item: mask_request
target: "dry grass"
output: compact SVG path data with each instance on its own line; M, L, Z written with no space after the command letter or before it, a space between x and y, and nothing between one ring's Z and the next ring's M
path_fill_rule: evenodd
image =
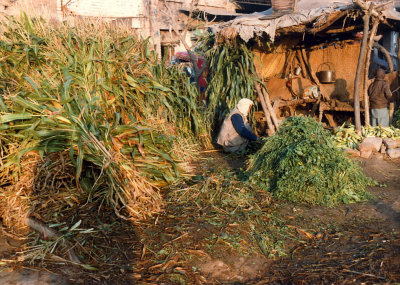
M221 44L225 42L228 42L233 41L237 38L238 34L238 32L235 28L231 27L226 27L217 34L217 38L216 39L217 43Z
M25 157L21 162L21 171L16 164L11 171L12 173L12 177L16 180L15 184L0 188L0 216L2 219L3 224L10 228L13 233L26 233L28 229L26 222L26 218L31 214L32 196L35 180L35 169L40 160L39 155L33 153L25 156Z

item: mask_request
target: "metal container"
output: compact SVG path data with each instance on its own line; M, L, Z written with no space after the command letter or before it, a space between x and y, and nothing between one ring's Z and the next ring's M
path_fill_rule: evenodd
M332 67L330 63L326 62L324 63L322 63L318 68L318 72L317 70L316 75L321 83L332 83L336 81L335 75L335 71ZM326 66L329 68L325 70L321 70L319 69L323 67L321 66Z
M318 78L321 83L331 83L335 82L336 78L335 77L335 71L331 70L323 70L325 71L320 71L316 74Z

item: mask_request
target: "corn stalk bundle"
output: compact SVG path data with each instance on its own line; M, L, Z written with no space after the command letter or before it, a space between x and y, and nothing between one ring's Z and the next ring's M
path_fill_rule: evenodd
M99 28L89 25L51 27L40 20L32 21L26 16L20 20L11 19L1 26L2 34L0 38L0 89L1 99L0 106L1 152L9 152L1 162L0 177L6 184L13 182L4 178L26 153L36 150L41 156L56 152L68 152L75 167L75 177L79 190L95 193L114 207L117 215L124 217L122 213L135 220L145 217L160 210L162 201L157 189L175 179L179 173L172 149L173 138L183 133L194 138L200 134L200 118L195 102L197 95L196 90L187 85L177 88L173 85L184 82L175 69L168 72L174 79L168 79L157 66L156 55L147 49L147 42L139 42L135 38L104 25Z
M229 111L234 108L238 101L242 98L248 98L254 101L257 97L254 91L254 85L256 80L253 54L244 43L233 42L225 45L217 45L209 49L206 54L209 62L209 69L212 71L209 76L210 80L206 91L208 102L207 119L212 124L219 125L223 120Z
M370 196L364 189L373 182L363 174L360 167L349 159L342 151L335 147L331 134L312 118L302 117L290 117L284 121L275 135L267 140L264 145L249 161L247 171L250 182L255 184L272 193L278 198L301 203L331 206L341 203L347 203L365 200Z
M357 145L362 142L365 137L376 137L396 139L400 139L400 129L396 128L393 126L388 127L376 126L377 127L370 126L366 126L362 127L361 136L356 133L354 125L348 125L344 124L334 130L334 135L335 145L340 148L350 148L355 149Z
M208 146L210 142L207 125L205 122L203 111L199 109L199 100L200 96L195 85L190 83L190 78L184 75L178 66L167 67L164 57L162 64L153 65L153 75L163 86L167 86L162 90L167 93L165 106L168 108L163 112L167 113L167 118L172 115L172 119L177 130L179 130L182 137L191 139L203 146Z

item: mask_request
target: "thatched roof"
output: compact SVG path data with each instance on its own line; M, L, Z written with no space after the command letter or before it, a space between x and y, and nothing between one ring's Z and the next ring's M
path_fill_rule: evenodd
M324 25L331 24L340 18L345 16L347 11L361 9L350 0L335 1L333 0L299 0L296 8L296 12L289 14L280 15L272 13L272 8L260 13L259 12L235 18L234 20L220 24L212 26L212 29L215 34L219 33L228 37L233 35L238 36L246 42L253 38L268 35L272 42L275 40L276 32L281 29L303 25L312 26L312 28L297 30L300 32L313 32L313 30ZM400 21L400 13L397 12L393 4L385 6L382 14L385 18Z

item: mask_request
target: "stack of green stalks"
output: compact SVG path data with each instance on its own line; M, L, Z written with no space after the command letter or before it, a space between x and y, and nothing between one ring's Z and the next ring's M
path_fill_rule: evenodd
M245 43L240 43L235 41L224 45L216 45L209 48L206 54L209 62L209 68L211 71L207 90L208 108L207 116L208 122L214 126L219 126L229 111L233 109L241 98L248 98L254 101L257 97L254 91L254 85L257 79L255 75L254 56L252 52L248 49ZM251 122L255 122L251 114Z
M51 26L38 18L33 21L25 15L19 19L10 18L8 22L1 24L0 43L0 136L2 157L0 163L0 187L16 183L19 179L18 165L27 153L36 153L43 157L51 153L67 153L74 166L77 191L86 192L85 196L98 197L113 207L118 216L135 220L142 219L160 210L162 200L157 189L175 180L179 174L178 161L173 151L175 143L182 138L207 144L206 129L197 105L198 92L179 70L158 64L156 55L148 49L147 42L138 41L125 30L119 30L103 23L91 24L79 23L72 27L67 25Z
M371 195L365 189L374 182L364 175L357 163L351 161L346 154L336 147L331 134L312 118L306 117L290 117L284 121L275 135L267 140L262 148L250 159L247 171L250 181L259 187L271 192L278 198L306 204L331 206L342 203L347 203L365 200Z

